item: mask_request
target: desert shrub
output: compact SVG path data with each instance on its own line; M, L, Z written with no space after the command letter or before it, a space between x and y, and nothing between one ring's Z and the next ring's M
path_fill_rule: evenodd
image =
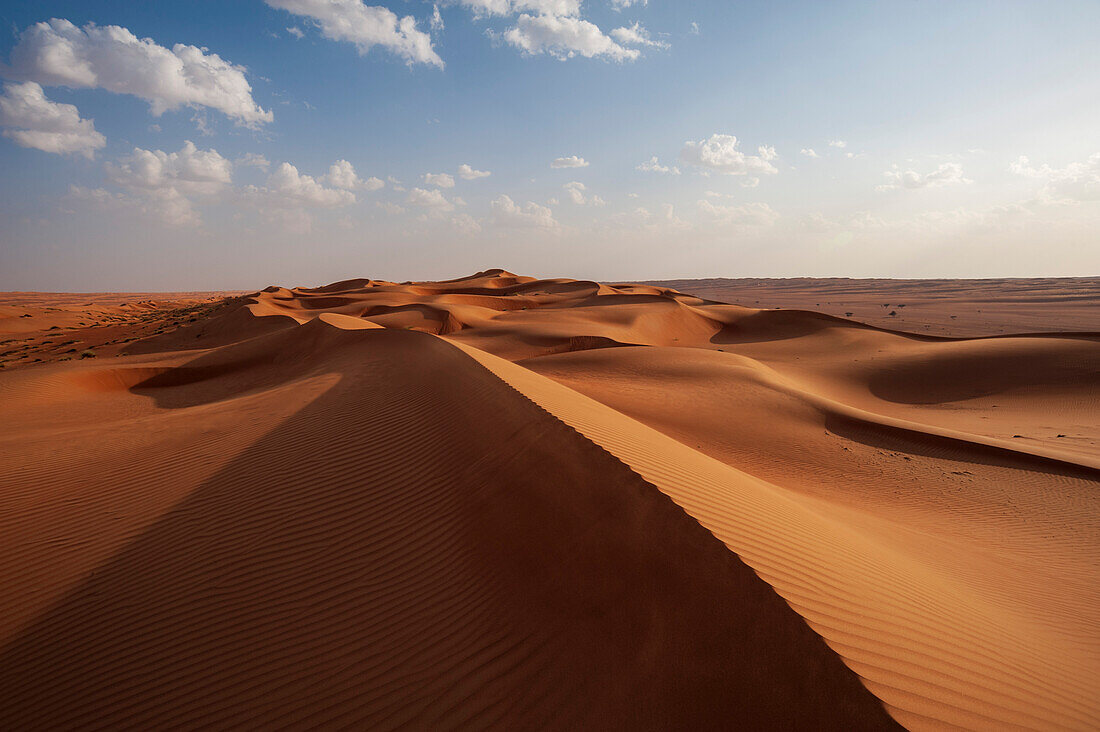
M96 357L95 351L88 349L80 353L80 359L92 358Z

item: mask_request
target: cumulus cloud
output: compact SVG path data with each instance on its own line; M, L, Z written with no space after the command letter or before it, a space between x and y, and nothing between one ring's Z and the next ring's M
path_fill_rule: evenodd
M20 146L58 154L75 153L91 158L95 151L105 146L106 138L95 130L93 119L81 119L75 105L53 102L47 99L40 84L31 82L5 84L0 100L0 127L5 128L2 134Z
M671 46L666 42L651 39L649 32L640 23L636 22L631 26L615 28L609 34L622 45L637 45L665 49Z
M522 206L517 205L509 196L502 194L490 203L491 219L496 225L515 228L555 229L558 225L550 209L529 201Z
M588 58L603 57L619 62L635 60L640 56L640 50L624 48L602 32L595 24L577 17L558 15L534 15L524 14L517 19L517 25L503 33L504 40L528 54L538 54L545 53L560 59L572 58L578 55Z
M565 157L558 157L552 161L550 167L555 169L568 168L580 168L589 166L589 162L582 158L575 155Z
M405 202L409 205L438 212L453 211L455 207L453 203L445 198L441 191L437 190L426 190L415 186L410 192Z
M820 158L819 154L815 152L812 148L803 148L802 148L799 153L810 158Z
M765 203L748 203L740 205L717 205L706 199L702 199L697 202L697 207L701 214L718 224L726 226L747 227L760 227L769 226L775 223L779 217L778 213Z
M938 187L949 185L971 183L972 181L964 177L961 165L957 163L943 163L935 170L925 174L921 174L912 170L903 171L896 166L884 173L888 182L877 187L878 190L915 189Z
M348 191L361 189L371 191L382 189L385 184L381 179L374 177L363 180L357 174L352 164L346 160L341 159L333 163L328 172L326 179L330 186Z
M847 146L847 142L842 140L830 140L828 143L829 146L843 149Z
M445 173L434 174L432 173L424 173L423 178L425 184L434 186L440 188L453 188L455 185L455 181L452 175Z
M234 160L236 166L253 167L266 171L269 167L270 163L264 155L253 153L247 153Z
M645 6L648 4L648 0L611 0L611 6L614 10L618 11L635 6Z
M368 6L361 0L264 0L269 6L287 11L293 14L310 18L319 28L323 36L331 40L354 43L360 54L365 54L376 45L402 57L408 64L423 63L443 68L444 64L433 48L430 35L418 29L415 18L408 16L401 18L387 8L379 6Z
M458 169L458 176L464 180L473 180L488 177L492 174L488 171L477 170L466 164L461 164Z
M597 195L587 193L587 188L583 183L576 181L572 181L562 186L572 202L578 205L584 205L588 204L596 206L603 206L607 204L602 198Z
M749 175L774 174L779 171L769 162L777 157L774 147L762 146L758 147L758 155L748 155L737 149L738 141L734 135L715 134L705 140L686 142L680 155L682 161L703 169L729 175Z
M357 199L351 191L335 188L327 188L318 180L308 175L301 174L294 165L284 162L267 178L266 189L259 191L265 194L271 204L287 206L301 205L320 208L334 208L354 203Z
M433 4L433 12L429 22L431 30L437 32L441 32L445 29L445 25L438 4Z
M177 44L170 49L160 46L150 39L139 39L127 29L117 26L98 26L90 22L81 29L67 20L57 18L31 26L23 33L12 52L7 75L17 79L33 81L45 86L66 86L74 88L101 88L116 93L132 95L147 100L155 116L182 106L215 108L241 124L254 125L272 121L272 112L263 110L254 100L243 67L229 63L216 54L194 46Z
M199 149L188 140L178 152L134 148L132 152L105 166L107 179L114 184L127 190L128 194L111 193L101 189L73 189L72 193L75 198L104 206L108 205L133 209L174 226L192 226L200 224L200 217L194 208L193 199L197 197L209 197L224 192L231 184L232 163L213 149L205 150Z
M1026 156L1021 156L1009 168L1016 174L1041 180L1044 184L1039 196L1044 200L1080 201L1093 200L1100 200L1100 152L1092 154L1085 162L1073 162L1063 168L1053 168L1046 163L1036 168Z
M476 17L497 16L505 16L527 11L540 14L562 16L579 15L582 0L458 0L461 5L471 10Z
M127 156L106 165L107 176L112 182L134 191L145 191L173 189L182 194L214 195L231 183L232 164L214 149L200 150L190 141L186 141L179 151L170 153L160 150L147 150L137 147Z
M304 38L304 32L299 28L295 26L287 26L286 31L291 35L298 39Z
M482 229L481 225L469 214L462 213L456 215L451 218L451 222L455 229L464 235L471 236L480 233Z
M172 226L196 226L201 223L201 219L188 198L174 188L152 189L133 195L108 191L104 188L91 189L73 185L65 199L70 203L82 203L102 210L113 211L134 211L147 218Z
M654 156L648 160L636 166L636 170L643 172L649 172L663 174L680 175L681 171L677 166L667 166L659 163L658 157Z

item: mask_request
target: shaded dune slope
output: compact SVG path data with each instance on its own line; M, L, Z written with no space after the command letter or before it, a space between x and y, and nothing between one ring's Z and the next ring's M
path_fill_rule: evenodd
M819 500L805 499L755 479L593 401L516 365L471 348L470 353L520 391L618 457L675 500L747 562L819 631L906 726L958 725L973 728L999 726L1088 728L1098 721L1094 677L1078 675L1100 669L1095 620L1083 635L1067 638L1004 612L1004 607L972 591L948 572L921 562L919 557L854 525L844 513Z
M345 331L317 321L204 356L180 367L205 377L176 379L158 374L132 388L167 409L187 411L240 398L242 362L252 389L267 389L332 372L340 378L200 483L26 625L10 633L0 653L0 725L5 727L148 726L167 720L180 726L298 725L691 728L706 726L884 728L892 725L881 706L815 634L758 577L672 502L613 457L524 399L453 347L424 334L381 330ZM70 531L95 531L95 513Z
M190 324L133 344L127 356L108 363L57 364L0 378L0 420L23 427L0 441L0 583L22 589L0 599L0 727L203 725L570 728L970 728L1095 729L1100 717L1100 338L1085 333L969 340L911 336L817 313L761 310L714 302L655 286L537 279L489 269L457 280L408 284L358 278L315 289L270 287Z

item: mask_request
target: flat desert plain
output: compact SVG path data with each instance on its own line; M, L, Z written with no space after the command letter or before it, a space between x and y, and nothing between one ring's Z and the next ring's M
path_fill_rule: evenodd
M0 302L0 729L276 727L576 729L1100 729L1100 331L1096 279L997 283L877 284L861 281L759 285L613 285L488 271L448 282L345 281L316 289L273 287L251 294L50 295L9 292Z

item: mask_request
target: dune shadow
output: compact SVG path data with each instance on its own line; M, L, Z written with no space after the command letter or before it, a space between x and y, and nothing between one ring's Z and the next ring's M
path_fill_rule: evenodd
M131 726L302 726L693 729L718 727L872 729L897 727L874 696L790 607L731 552L674 503L615 459L514 392L456 348L430 335L378 330L313 337L302 326L308 357L283 354L285 373L339 372L339 382L234 458L0 649L0 727L9 729ZM202 401L169 392L210 392L199 382L139 387L179 409Z
M849 440L880 449L945 460L1034 472L1092 482L1100 482L1100 470L1066 460L1061 460L1002 447L964 440L903 427L879 423L826 411L824 427L827 431Z

